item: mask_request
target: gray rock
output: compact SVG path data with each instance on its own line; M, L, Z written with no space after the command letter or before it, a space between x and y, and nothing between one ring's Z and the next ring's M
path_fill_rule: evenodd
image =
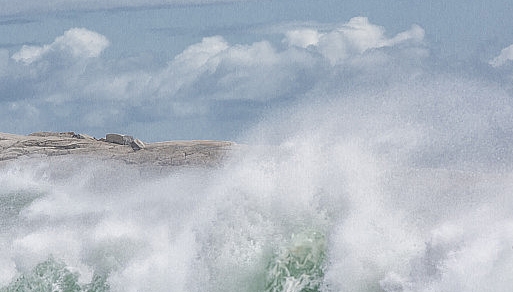
M89 135L85 134L77 134L75 138L80 139L84 139L95 140L95 138Z
M217 165L236 147L235 143L224 141L171 141L152 143L144 143L140 140L118 134L108 135L110 143L106 143L108 139L90 139L81 133L82 139L70 133L39 133L35 135L28 136L0 133L0 163L21 157L30 158L34 157L67 156L87 156L112 160L119 160L129 164L139 164L159 166L212 166ZM145 149L142 152L136 149ZM133 139L129 144L130 138Z
M71 138L77 138L77 134L74 132L37 132L29 134L29 136L38 137L52 137Z
M106 137L106 142L113 143L121 145L130 145L134 140L135 139L131 136L118 134L107 134Z
M140 150L144 148L145 148L145 144L140 140L138 139L134 139L130 144L130 145L134 151Z

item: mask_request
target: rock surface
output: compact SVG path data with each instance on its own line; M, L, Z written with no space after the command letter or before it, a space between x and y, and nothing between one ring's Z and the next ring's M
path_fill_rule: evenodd
M0 162L15 159L21 157L39 157L69 155L92 156L100 158L119 160L131 164L148 164L164 166L195 165L217 165L235 145L231 142L198 140L194 141L175 141L152 143L144 143L136 138L126 145L108 142L105 138L98 140L87 135L70 132L61 133L39 132L27 136L4 133L0 133Z
M139 139L135 139L130 143L130 147L131 146L133 150L139 150L145 148L145 144L140 140Z
M134 138L132 136L117 134L107 134L105 139L107 143L108 142L113 143L121 145L130 145L130 143L134 141Z

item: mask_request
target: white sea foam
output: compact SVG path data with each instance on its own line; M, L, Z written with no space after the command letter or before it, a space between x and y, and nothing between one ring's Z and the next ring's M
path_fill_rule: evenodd
M410 104L420 98L414 91L401 86L371 97L363 95L303 109L299 105L295 114L266 121L252 133L252 145L239 153L221 169L183 169L161 173L112 162L68 158L36 159L13 162L4 166L1 176L4 186L2 206L19 206L10 229L2 234L2 256L3 286L21 273L29 275L35 267L55 266L55 274L77 273L80 287L91 287L94 275L105 275L110 291L355 291L465 291L476 288L492 291L508 291L512 284L513 200L510 195L512 186L507 157L498 164L489 159L501 153L490 153L501 139L478 140L496 125L471 121L476 116L491 118L501 108L481 109L467 100L481 100L480 92L465 92L469 97L435 120L429 116L420 116ZM16 205L13 193L38 192L24 204ZM443 102L437 94L421 87L425 102ZM472 84L463 84L444 92L444 97L460 94L459 88L472 88ZM477 140L468 145L461 137L466 133L475 134ZM462 114L465 122L454 124L455 114ZM315 263L315 268L308 269L303 263ZM57 259L56 263L44 264L49 258ZM455 156L453 146L464 153ZM59 264L61 260L68 264L66 270ZM436 105L417 102L428 108ZM475 147L468 156L466 147ZM438 131L425 128L432 124Z

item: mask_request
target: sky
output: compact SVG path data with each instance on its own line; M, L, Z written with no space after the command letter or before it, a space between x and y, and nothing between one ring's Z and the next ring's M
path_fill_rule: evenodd
M395 88L411 88L420 83L430 90L427 95L438 97L431 102L440 103L445 90L453 91L457 84L469 84L451 94L481 96L482 88L492 88L490 101L471 97L472 107L500 104L489 112L511 105L513 72L513 5L507 0L471 1L372 0L366 1L344 0L269 1L143 0L18 1L0 0L0 131L21 134L42 131L72 131L103 137L107 133L125 133L147 141L190 139L210 139L244 141L251 129L274 116L293 115L295 110L334 100L343 101L362 92L373 93ZM422 98L406 89L398 94L409 94L408 100ZM440 85L447 80L455 80L449 85Z

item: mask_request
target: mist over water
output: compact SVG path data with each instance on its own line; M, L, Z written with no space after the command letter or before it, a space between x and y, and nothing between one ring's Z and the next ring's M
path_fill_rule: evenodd
M513 286L513 190L512 149L513 113L510 95L503 85L482 78L434 69L431 58L416 58L424 53L423 49L406 47L398 52L392 49L374 50L349 58L333 55L333 69L294 103L274 110L240 139L248 142L238 148L224 165L217 168L149 168L81 157L27 158L0 165L0 291L16 291L20 286L29 291L39 291L36 287L55 287L59 291L351 291L453 291L510 291ZM420 35L418 28L413 28L413 36Z

